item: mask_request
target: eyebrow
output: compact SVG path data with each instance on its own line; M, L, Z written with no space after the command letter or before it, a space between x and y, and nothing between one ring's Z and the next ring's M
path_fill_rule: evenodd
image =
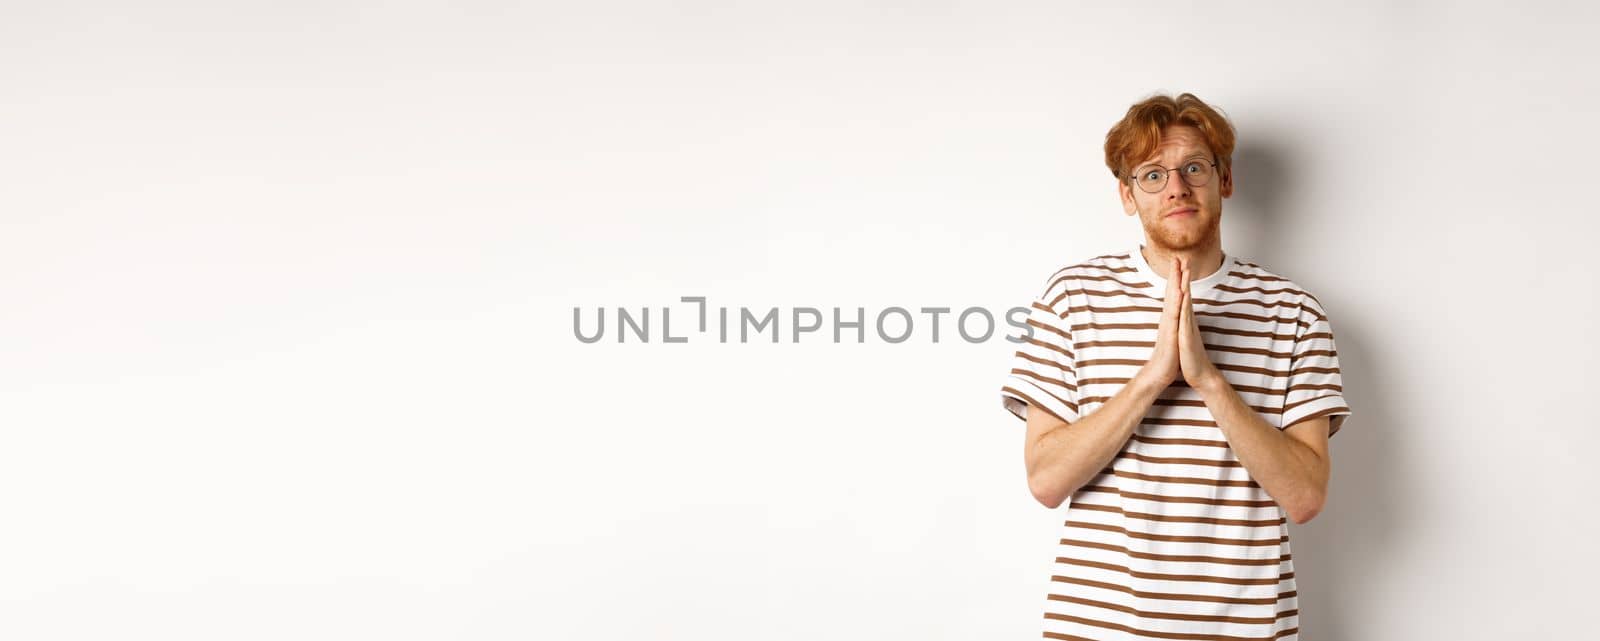
M1208 159L1212 156L1208 153L1203 151L1197 151L1183 157L1179 163L1197 158ZM1151 160L1140 163L1137 167L1143 168L1142 167L1159 164L1156 160Z

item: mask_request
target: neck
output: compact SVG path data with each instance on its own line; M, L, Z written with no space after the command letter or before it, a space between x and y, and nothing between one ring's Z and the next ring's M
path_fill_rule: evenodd
M1213 274L1221 267L1224 255L1220 247L1220 241L1185 249L1171 249L1148 243L1141 243L1141 251L1146 262L1154 272L1164 279L1171 279L1172 263L1175 257L1182 257L1187 264L1190 281L1203 279Z

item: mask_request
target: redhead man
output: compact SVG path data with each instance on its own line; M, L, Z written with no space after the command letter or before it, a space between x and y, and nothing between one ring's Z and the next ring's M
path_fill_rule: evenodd
M1138 217L1144 241L1066 265L1046 279L1001 390L1004 407L1025 422L1025 463L1029 490L1041 504L1066 512L1045 605L1046 639L1296 639L1300 621L1287 522L1307 523L1323 508L1330 473L1329 440L1352 412L1345 401L1331 324L1318 299L1297 283L1223 249L1220 228L1223 200L1232 194L1235 129L1218 110L1188 93L1174 97L1158 95L1134 104L1106 136L1104 151L1125 215Z

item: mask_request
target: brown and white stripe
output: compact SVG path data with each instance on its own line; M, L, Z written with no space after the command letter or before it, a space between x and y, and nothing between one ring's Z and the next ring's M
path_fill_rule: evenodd
M1197 392L1178 381L1164 391L1107 469L1069 497L1045 606L1044 637L1058 639L1264 640L1298 638L1298 602L1285 513L1238 462ZM1049 278L1027 321L1031 336L1023 336L1002 387L1003 406L1021 419L1034 407L1070 423L1093 412L1123 387L1149 358L1160 319L1165 283L1135 249L1095 257L1061 269ZM1279 429L1317 416L1330 416L1330 437L1352 412L1343 397L1336 347L1328 317L1312 293L1252 262L1226 255L1220 270L1191 284L1194 314L1210 358L1247 403Z

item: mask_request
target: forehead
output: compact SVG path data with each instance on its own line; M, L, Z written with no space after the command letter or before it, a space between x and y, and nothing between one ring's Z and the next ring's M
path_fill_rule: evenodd
M1185 125L1169 125L1164 129L1158 146L1150 156L1144 159L1143 163L1150 163L1181 160L1194 155L1210 156L1212 152L1199 131L1193 127Z

